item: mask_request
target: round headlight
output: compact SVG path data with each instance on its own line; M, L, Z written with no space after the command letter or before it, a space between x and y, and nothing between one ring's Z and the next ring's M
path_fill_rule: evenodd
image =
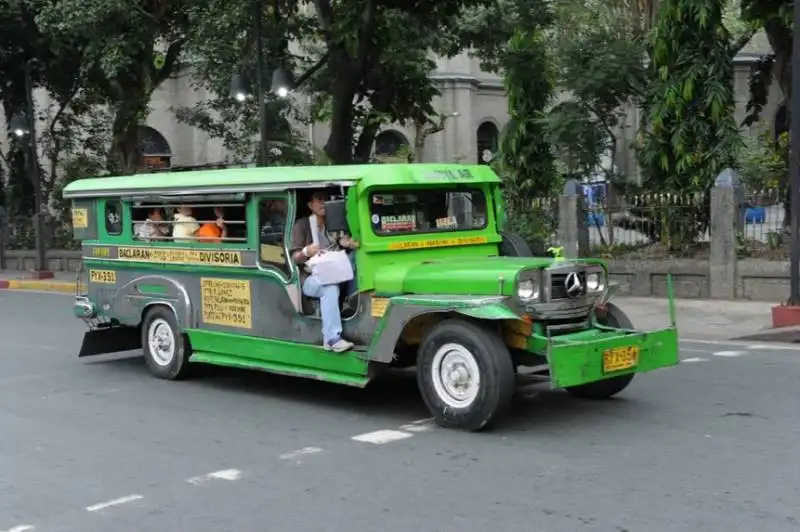
M587 289L589 292L593 292L600 291L604 289L603 282L603 276L599 273L595 272L593 273L588 273L586 279Z
M519 282L518 289L518 297L522 299L529 299L538 297L538 290L535 284L532 280L524 280Z

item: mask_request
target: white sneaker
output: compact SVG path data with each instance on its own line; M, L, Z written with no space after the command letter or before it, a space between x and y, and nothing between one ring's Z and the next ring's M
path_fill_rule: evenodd
M326 351L332 351L337 353L346 351L352 348L354 345L353 343L341 338L340 338L332 343L325 343L324 347Z

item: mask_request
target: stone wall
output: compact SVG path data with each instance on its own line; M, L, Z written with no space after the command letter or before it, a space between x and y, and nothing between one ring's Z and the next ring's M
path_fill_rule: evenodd
M48 254L49 270L53 272L76 272L81 262L81 251L49 250ZM5 251L6 265L6 269L12 271L32 271L35 267L35 251L15 251Z
M711 298L710 260L686 259L647 261L636 261L620 259L608 261L612 281L619 284L619 295L631 296L658 297L666 296L666 277L668 273L672 275L674 293L676 297L687 298ZM735 299L775 302L781 302L787 298L789 290L789 263L784 261L774 261L755 259L739 260L736 268Z

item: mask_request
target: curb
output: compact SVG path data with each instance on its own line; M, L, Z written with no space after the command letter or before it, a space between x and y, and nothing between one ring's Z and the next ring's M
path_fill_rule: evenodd
M11 280L0 280L0 290L4 289L13 290L25 290L64 293L75 293L76 289L76 283L68 281L53 281L31 280L13 279Z

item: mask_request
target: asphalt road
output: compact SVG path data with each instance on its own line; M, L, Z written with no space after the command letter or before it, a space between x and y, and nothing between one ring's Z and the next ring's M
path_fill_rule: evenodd
M387 532L430 531L555 532L800 531L800 350L763 346L683 342L682 366L640 376L617 400L587 403L547 389L518 398L509 419L491 433L468 434L431 427L411 375L398 373L364 390L243 371L206 368L193 379L175 384L150 377L141 357L116 356L84 361L75 357L84 326L71 317L69 296L0 291L0 532L103 531Z

